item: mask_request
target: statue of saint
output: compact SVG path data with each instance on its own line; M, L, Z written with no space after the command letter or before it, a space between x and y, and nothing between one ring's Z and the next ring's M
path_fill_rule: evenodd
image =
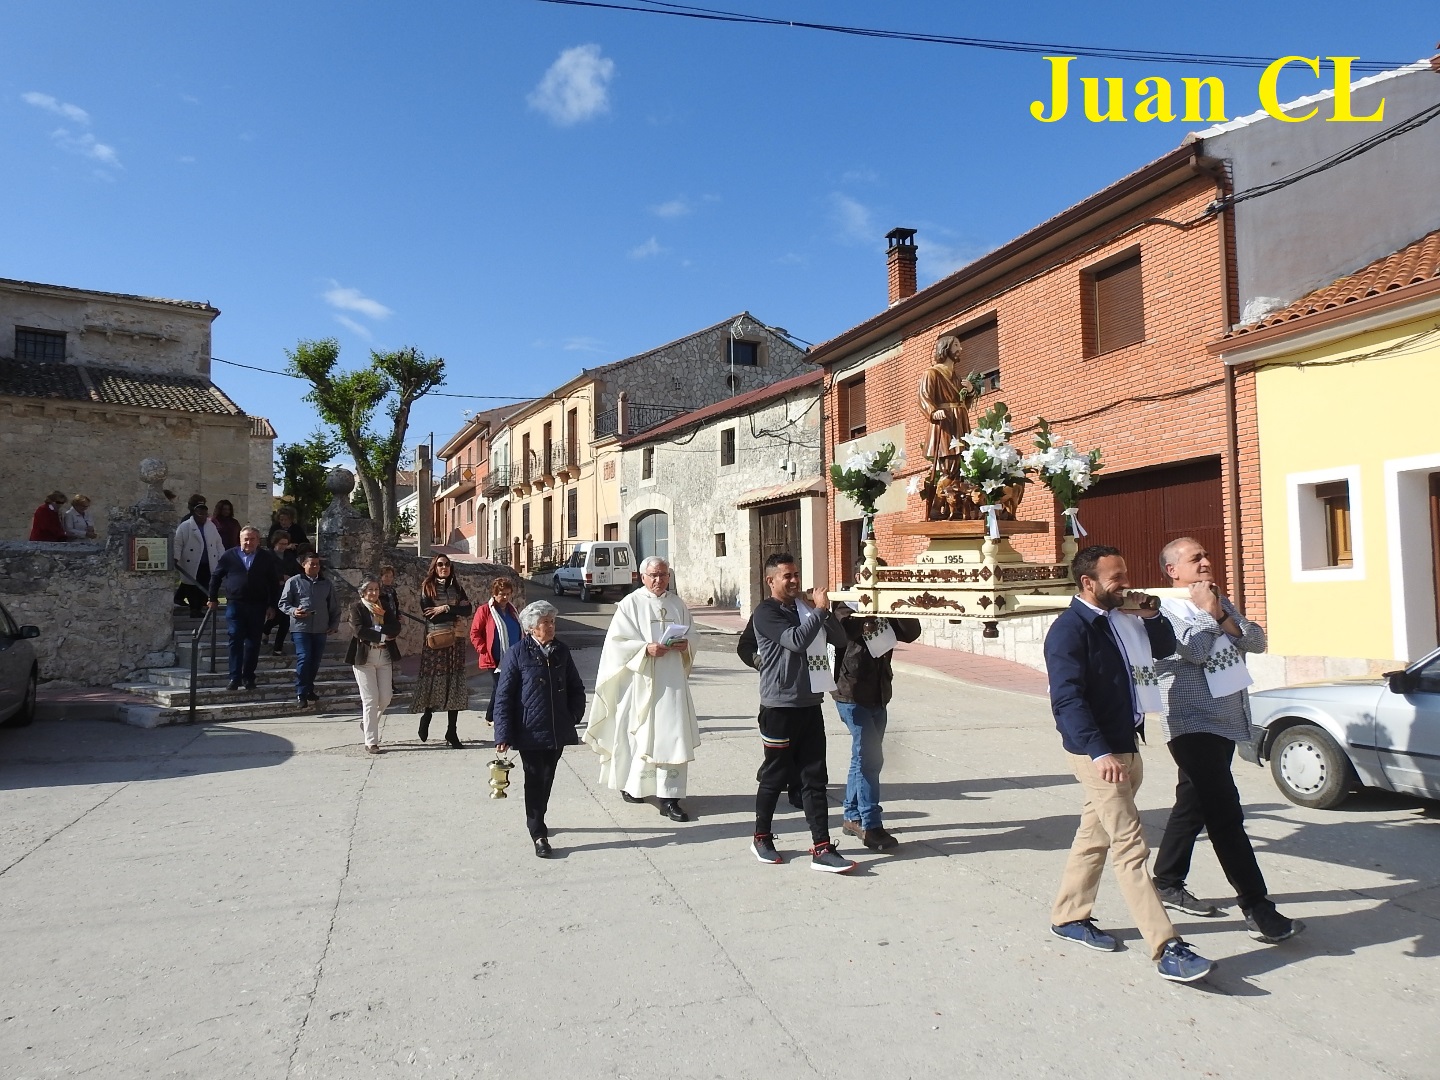
M925 372L919 387L919 402L931 426L925 457L936 465L937 475L958 479L960 456L964 449L963 436L970 431L968 405L975 395L972 388L957 372L957 364L963 351L959 338L953 335L943 335L936 342L933 365Z

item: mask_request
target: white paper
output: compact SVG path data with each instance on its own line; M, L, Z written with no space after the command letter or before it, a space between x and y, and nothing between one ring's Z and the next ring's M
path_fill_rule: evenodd
M660 642L668 647L679 641L687 639L689 630L688 625L671 623L666 625L661 637Z

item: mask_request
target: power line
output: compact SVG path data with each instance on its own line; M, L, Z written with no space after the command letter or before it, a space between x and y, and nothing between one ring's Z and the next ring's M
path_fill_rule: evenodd
M551 400L561 400L553 395L532 395L526 396L469 394L434 391L430 391L424 396L463 399L514 401L525 402L544 399ZM304 377L288 372L231 361L212 356L212 362L253 371L295 379L309 382Z
M1217 67L1264 69L1274 61L1273 57L1234 54L1200 53L982 38L924 32L879 29L758 15L652 0L639 0L631 4L598 0L537 0L542 3L675 17L701 21L803 29L875 39L946 45L995 51L1029 54L1061 54L1112 60ZM1352 71L1379 72L1405 66L1405 62L1357 60L1352 63Z

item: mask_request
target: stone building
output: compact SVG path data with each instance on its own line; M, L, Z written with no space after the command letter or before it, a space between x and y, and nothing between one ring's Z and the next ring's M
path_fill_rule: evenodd
M229 498L241 519L269 522L274 432L267 421L249 416L211 380L211 324L219 310L204 302L159 299L0 279L0 443L6 463L6 482L0 486L0 537L27 540L32 512L46 493L56 488L92 497L97 531L103 536L110 507L131 500L135 462L148 457L164 458L170 464L167 485L182 505L191 492L202 492L212 503Z
M613 464L601 462L620 439L654 427L674 417L742 392L767 386L805 370L804 352L781 333L744 312L657 348L607 365L585 370L555 390L511 413L491 440L506 449L504 455L492 454L491 479L480 491L490 509L491 552L509 551L511 563L526 573L542 571L563 560L574 543L622 535Z
M737 606L747 613L766 595L762 567L768 555L785 551L797 557L804 587L834 582L827 554L827 490L822 474L821 371L810 371L682 415L617 444L620 535L634 546L638 559L657 554L672 563L677 591L692 605Z

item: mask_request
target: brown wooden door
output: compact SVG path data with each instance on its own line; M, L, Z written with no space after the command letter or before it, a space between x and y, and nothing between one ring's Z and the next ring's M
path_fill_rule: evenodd
M800 543L800 505L797 501L760 508L758 512L760 545L759 558L760 565L759 596L763 598L770 595L764 580L764 564L772 554L789 553L796 559L797 567L801 564L798 550Z
M1428 475L1432 554L1432 583L1436 606L1437 637L1440 637L1440 471Z
M1187 535L1199 541L1210 554L1216 580L1223 590L1226 586L1226 553L1220 461L1216 458L1179 466L1100 477L1093 490L1080 502L1080 519L1088 534L1079 540L1080 545L1101 544L1118 547L1126 560L1130 585L1135 588L1160 587L1169 584L1157 560L1161 550L1168 541Z

